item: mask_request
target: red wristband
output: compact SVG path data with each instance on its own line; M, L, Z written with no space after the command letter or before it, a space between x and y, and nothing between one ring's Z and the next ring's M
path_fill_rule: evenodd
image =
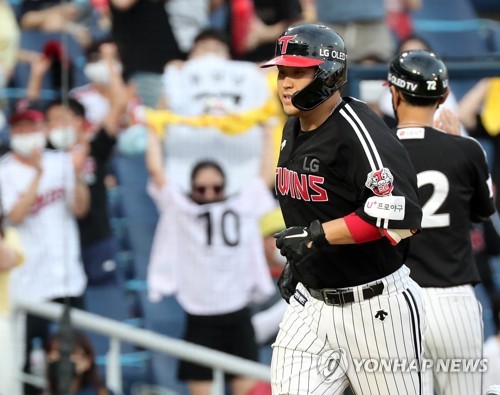
M356 244L364 243L376 240L382 237L377 227L367 222L361 218L355 213L352 213L344 217L344 220L353 239Z

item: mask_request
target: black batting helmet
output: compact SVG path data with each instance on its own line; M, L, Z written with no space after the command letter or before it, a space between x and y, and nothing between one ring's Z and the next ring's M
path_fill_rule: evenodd
M305 111L312 110L330 97L347 82L346 64L347 58L344 42L341 36L328 27L318 24L300 24L289 28L281 34L276 43L275 58L265 63L261 67L281 66L300 67L310 67L317 66L318 70L312 82L304 88L293 95L292 102L295 107Z
M399 90L410 96L421 98L438 99L444 97L448 91L448 75L447 68L443 61L432 52L425 50L414 50L401 53L394 58L391 63L388 75L388 83L395 86Z

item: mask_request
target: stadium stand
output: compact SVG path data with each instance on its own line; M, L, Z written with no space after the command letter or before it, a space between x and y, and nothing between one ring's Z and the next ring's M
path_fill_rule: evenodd
M446 0L423 1L423 6L420 10L413 12L415 33L428 41L434 50L447 60L469 60L473 58L486 58L494 52L488 42L492 34L498 31L499 26L494 20L481 20L472 2L468 0L455 0L452 7Z
M155 206L146 194L146 185L148 178L143 155L122 156L115 157L115 166L120 186L120 199L123 206L123 213L126 217L126 232L130 241L134 277L127 282L127 287L137 298L143 327L158 333L177 338L181 338L184 322L184 314L174 297L164 299L158 303L151 303L148 299L145 281L150 249L158 216ZM185 386L178 382L176 376L177 359L154 352L148 356L154 382L161 387L173 390L180 394L186 393Z

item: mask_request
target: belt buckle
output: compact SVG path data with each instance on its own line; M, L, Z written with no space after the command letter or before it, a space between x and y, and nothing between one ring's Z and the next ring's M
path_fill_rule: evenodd
M324 303L329 306L340 306L344 304L345 304L342 291L340 291L333 289L322 289L321 292L323 299ZM339 300L337 302L335 301L331 302L329 296L330 295L338 295Z

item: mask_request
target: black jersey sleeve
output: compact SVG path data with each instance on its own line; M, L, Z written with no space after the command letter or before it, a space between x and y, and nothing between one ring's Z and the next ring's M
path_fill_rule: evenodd
M468 158L470 158L471 172L472 178L475 182L473 195L470 201L470 211L471 221L476 222L481 222L485 220L494 213L495 209L493 198L493 194L492 181L488 169L485 153L479 143L474 138L464 138L460 140Z
M361 112L357 114L346 105L342 115L347 119L354 132L350 146L351 152L350 173L359 192L359 206L355 213L368 222L378 227L386 229L420 229L422 213L418 198L418 192L416 172L404 147L397 138L376 115Z

